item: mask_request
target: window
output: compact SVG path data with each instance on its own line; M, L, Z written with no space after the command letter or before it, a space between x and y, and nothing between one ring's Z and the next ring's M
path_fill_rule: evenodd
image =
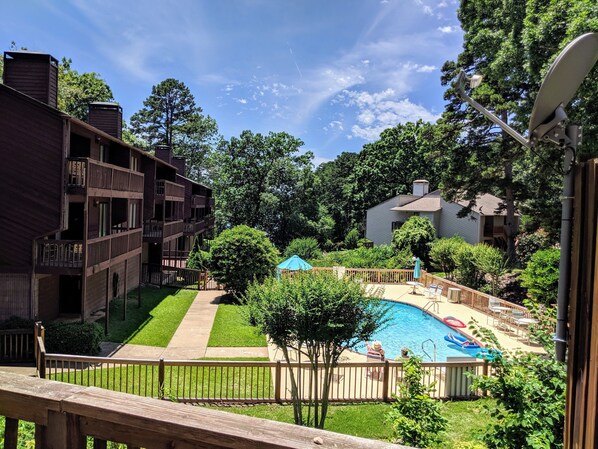
M133 229L138 227L138 203L132 201L129 205L129 214L128 225L129 229Z
M100 202L99 205L99 237L103 237L108 235L108 202Z

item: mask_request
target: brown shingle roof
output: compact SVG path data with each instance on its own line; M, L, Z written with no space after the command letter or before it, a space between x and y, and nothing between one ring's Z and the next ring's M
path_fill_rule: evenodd
M441 209L440 196L440 190L437 190L422 197L420 197L404 205L395 207L390 209L394 211L409 212L432 212L437 211Z

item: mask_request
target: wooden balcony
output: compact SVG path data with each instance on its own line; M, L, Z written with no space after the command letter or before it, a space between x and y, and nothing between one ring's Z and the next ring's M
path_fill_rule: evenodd
M208 204L210 207L214 207L215 205L215 199L213 197L209 197L208 200Z
M206 229L209 229L214 227L214 225L215 219L213 215L209 216L204 218Z
M191 207L203 207L207 205L206 196L202 195L191 195Z
M164 180L156 180L156 199L158 200L175 201L180 202L184 201L185 193L185 186L170 181Z
M90 196L102 196L136 198L142 198L144 189L144 175L138 172L93 160L89 159L73 158L69 158L67 162L67 185L70 191L74 193L86 193Z
M384 442L344 435L322 430L248 417L225 412L104 390L93 387L83 387L9 373L0 373L0 415L6 417L4 442L7 449L16 448L19 441L18 420L33 422L36 426L36 447L47 448L86 448L86 437L94 438L93 447L107 447L106 441L125 443L128 447L163 448L262 448L266 449L297 448L358 448L371 449L401 447Z
M200 220L196 221L184 222L184 234L188 236L192 236L200 233L206 229L206 224L205 220Z
M484 238L505 237L506 235L505 226L500 226L486 227L485 225L484 230Z
M149 241L159 243L174 238L183 236L185 223L181 220L166 222L155 220L147 220L144 222L143 233L143 238Z
M142 241L142 229L138 228L90 240L87 243L87 249L85 249L83 241L61 240L37 240L37 249L36 272L80 272L83 267L85 258L85 251L87 251L87 269L100 265L101 269L111 263L115 263L141 251Z

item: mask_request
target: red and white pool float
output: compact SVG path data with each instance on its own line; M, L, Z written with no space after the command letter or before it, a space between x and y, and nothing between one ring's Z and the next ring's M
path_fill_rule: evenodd
M465 328L466 326L467 325L460 320L452 316L447 316L442 319L443 322L449 326L455 328Z

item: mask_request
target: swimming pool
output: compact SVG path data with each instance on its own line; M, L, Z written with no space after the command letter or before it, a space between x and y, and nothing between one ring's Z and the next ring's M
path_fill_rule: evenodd
M416 307L407 304L384 300L385 305L391 306L388 315L390 319L386 328L373 335L373 340L378 340L382 342L386 358L392 360L401 355L401 348L409 348L414 354L422 356L424 361L432 361L434 354L434 345L429 341L425 341L430 339L436 344L436 361L446 361L447 357L456 357L473 356L472 351L463 350L445 341L443 337L449 333L456 333L456 331L431 315ZM365 352L365 344L358 348L359 352ZM422 350L422 343L424 343L424 350Z

